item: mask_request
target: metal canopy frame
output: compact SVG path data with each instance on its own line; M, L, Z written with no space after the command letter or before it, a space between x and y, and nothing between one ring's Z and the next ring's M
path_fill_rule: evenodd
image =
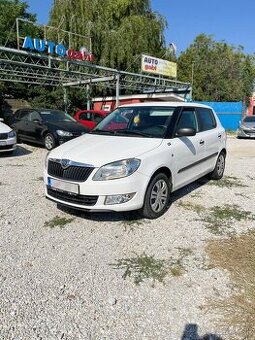
M100 83L103 86L111 89L115 89L116 93L116 107L119 103L119 93L123 89L136 93L173 92L171 93L180 94L185 98L190 92L191 87L190 83L185 83L164 78L126 72L100 66L84 61L69 60L65 58L54 57L37 53L24 51L0 46L0 81L9 82L16 82L28 84L45 86L80 87L84 87L88 90L90 86L94 86Z

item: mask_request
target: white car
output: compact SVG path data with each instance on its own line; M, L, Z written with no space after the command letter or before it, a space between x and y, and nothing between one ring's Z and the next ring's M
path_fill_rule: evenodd
M0 120L0 152L11 152L15 150L16 148L16 134L14 130L12 129L7 125L3 123L1 117Z
M160 216L169 208L170 193L206 175L213 179L220 179L224 174L226 151L226 136L225 131L212 108L201 104L169 102L152 102L121 106L115 110L96 126L94 130L51 151L47 156L44 176L46 195L51 200L70 207L91 211L121 211L140 210L144 217L152 219Z

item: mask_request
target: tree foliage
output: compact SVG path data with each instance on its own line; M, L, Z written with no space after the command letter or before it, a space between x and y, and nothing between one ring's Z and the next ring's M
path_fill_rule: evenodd
M103 1L99 0L55 0L50 15L50 25L91 37L92 41L92 51L95 56L96 63L101 65L124 70L138 71L140 64L140 57L142 53L145 53L160 57L165 53L164 30L166 26L166 21L162 16L152 11L149 0L107 0ZM72 42L74 48L78 48L84 45L85 42L88 48L89 41L77 37Z
M193 99L207 101L243 101L248 102L248 97L252 94L253 80L255 75L254 68L254 58L245 55L242 47L235 48L235 47L228 45L224 42L217 42L213 40L212 36L202 34L198 36L187 50L181 54L178 60L178 80L192 82L192 66L193 68Z
M20 18L29 20L35 23L36 19L36 15L32 14L28 12L28 6L27 2L22 1L18 0L1 0L0 3L0 45L4 46L13 47L17 47L16 23L16 18ZM23 37L29 33L31 34L31 30L36 30L36 28L31 25L28 25L21 23L20 32Z

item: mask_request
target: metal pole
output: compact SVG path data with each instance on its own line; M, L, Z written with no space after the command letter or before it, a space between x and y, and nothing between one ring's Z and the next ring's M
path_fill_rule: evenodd
M193 94L193 90L194 76L194 69L195 61L192 61L191 77L191 87L190 96L192 101L193 97L192 99Z
M88 84L86 85L87 99L87 110L90 110L90 84Z
M19 40L19 18L16 18L16 27L17 41L17 49L19 50L20 49L19 42L20 38Z
M118 72L116 75L116 97L115 108L119 106L119 102L120 88L120 75Z

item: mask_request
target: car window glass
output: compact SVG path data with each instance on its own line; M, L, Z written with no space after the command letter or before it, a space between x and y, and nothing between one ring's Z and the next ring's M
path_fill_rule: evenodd
M39 110L40 114L43 120L43 121L50 122L69 122L71 121L76 122L76 120L72 117L66 113L62 111L56 110Z
M248 118L248 116L244 118L243 121L244 122L251 122L255 123L255 116L249 116Z
M28 120L29 118L29 111L21 111L19 114L19 119L22 120Z
M192 128L196 130L197 132L197 124L195 115L194 110L186 109L184 109L181 113L181 115L177 124L176 132L177 130L184 128Z
M99 114L94 113L96 114L93 115L93 118L94 122L98 123L99 122L103 119L103 116Z
M91 121L92 120L91 117L91 113L89 112L85 112L80 114L80 118L78 119L85 120Z
M41 118L38 112L36 111L32 111L30 114L30 121L34 121L37 120L41 121Z
M199 126L199 130L200 132L212 129L216 127L216 121L214 116L211 110L206 108L197 108L197 113Z

